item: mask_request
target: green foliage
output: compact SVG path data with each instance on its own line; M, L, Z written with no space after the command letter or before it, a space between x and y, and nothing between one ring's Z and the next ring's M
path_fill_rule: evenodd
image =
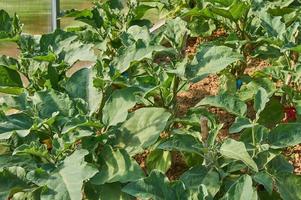
M299 190L300 178L293 173L293 167L283 152L287 148L301 143L300 130L300 46L301 2L296 0L276 1L246 0L158 1L115 0L95 2L93 8L81 10L68 10L61 13L62 18L70 17L83 23L76 26L37 36L22 33L22 26L17 16L12 16L0 9L0 41L16 42L21 54L16 58L2 55L0 61L0 199L24 200L55 199L65 200L98 199L109 200L152 199L156 200L271 199L295 200L301 198ZM213 74L220 80L217 95L209 96L201 89L191 99L197 103L187 111L182 104L184 98L179 94L187 90L191 84L204 79ZM245 70L253 59L267 61L271 65L248 75ZM202 41L193 54L187 52L192 46L191 41ZM236 140L220 138L219 132L229 132ZM211 107L222 109L225 115L216 117ZM232 116L235 121L228 120L226 125L221 123L222 116Z

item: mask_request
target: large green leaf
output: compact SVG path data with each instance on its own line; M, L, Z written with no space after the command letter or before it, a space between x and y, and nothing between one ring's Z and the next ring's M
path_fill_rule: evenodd
M217 6L210 7L210 10L216 14L224 17L229 19L233 21L236 21L242 18L243 17L245 17L246 13L247 13L250 6L245 2L239 0L235 0L233 1L229 1L232 3L231 6L230 6L226 8L221 8Z
M128 115L128 110L132 108L136 104L135 95L134 93L136 89L134 88L124 88L126 89L122 89L114 91L113 93L106 103L103 109L103 123L107 126L114 126L121 122L125 121Z
M39 187L37 188L29 189L15 193L12 198L11 200L40 200L40 194L43 189L45 189L45 187Z
M273 180L271 176L267 173L265 171L261 171L261 172L256 173L253 177L254 180L258 183L264 186L265 188L269 193L270 194L272 194L273 190Z
M276 85L273 81L268 78L264 77L260 77L258 78L252 78L250 82L247 84L243 84L241 88L238 92L238 94L239 98L243 101L250 100L254 98L260 87L264 88L270 97L276 90Z
M188 32L188 29L186 28L187 24L185 21L178 17L177 18L167 21L165 26L164 27L164 31L163 35L170 41L173 47L179 50L183 50L180 48L183 48L183 44L185 44L186 36Z
M254 110L256 111L256 115L259 119L259 115L264 109L269 100L268 95L265 89L263 88L259 88L259 89L255 96L254 103Z
M94 176L98 171L93 167L89 165L84 161L84 157L88 154L88 150L77 150L72 154L68 157L66 157L62 164L52 172L48 173L42 169L38 169L29 173L26 177L37 185L42 186L46 185L48 188L48 190L42 192L41 199L44 200L62 199L67 200L82 200L82 191L83 182Z
M253 170L257 172L258 172L258 169L256 164L253 159L249 155L243 142L240 142L232 139L228 139L224 141L220 149L220 153L224 156L228 158L232 158L233 159L242 161L244 163Z
M8 168L12 166L18 166L23 168L26 170L32 170L37 168L37 164L33 158L32 160L32 157L28 155L19 155L21 156L16 155L12 156L11 153L9 153L5 154L1 153L0 158L0 170L3 170L4 168Z
M135 182L130 183L123 188L122 191L127 193L135 197L142 199L164 200L167 199L180 200L177 196L177 192L179 193L180 192L184 193L184 187L183 183L180 183L178 187L174 188L172 186L168 180L168 179L162 172L155 170L153 170L147 178L142 179Z
M281 39L281 40L284 39L284 35L286 32L286 28L285 24L281 21L282 17L280 16L273 17L270 15L265 11L262 11L259 16L261 20L261 24L265 29L269 37L273 37Z
M296 174L284 173L280 173L282 174L277 174L276 181L276 185L280 194L281 197L285 200L292 200L301 199L301 191L299 185L300 187L301 181L301 176L295 175Z
M250 119L243 117L237 117L234 122L229 129L229 133L237 133L243 130L244 129L249 128L255 126L251 121Z
M48 150L46 146L47 145L41 145L40 143L32 142L29 144L23 144L18 147L14 150L13 155L24 155L28 154L29 155L38 157L42 159L44 158L48 160L51 160L49 154Z
M171 151L175 150L183 152L195 153L201 155L202 155L203 149L203 145L194 137L190 135L185 135L175 134L166 140L161 142L157 147L159 149L161 149Z
M74 113L74 104L66 94L62 93L60 93L54 90L49 90L51 91L42 91L36 92L33 98L33 102L37 109L41 118L50 118L55 112L59 112L60 115L64 116L68 116Z
M266 104L265 108L260 114L260 116L258 122L259 123L269 128L272 128L276 126L276 124L280 123L284 117L283 107L284 107L279 100L280 99L272 98L271 98L269 102ZM273 110L273 115L271 115L271 110Z
M64 60L70 65L72 65L78 61L86 61L95 62L96 60L96 56L95 56L93 48L95 46L92 44L84 44L78 41L74 41L76 42L73 42L64 48L63 52L62 53L64 56Z
M162 108L141 108L133 113L130 117L122 126L120 135L117 135L117 141L118 146L125 148L129 153L131 155L141 152L150 145L154 144L159 137L161 132L164 130L168 120L171 114Z
M231 48L224 46L205 46L201 45L203 46L199 48L197 53L191 64L191 66L187 68L186 74L191 80L195 82L203 79L209 75L210 74L212 74L217 73L221 71L231 64L239 60L242 60L243 58L241 54L234 52Z
M301 133L300 135L301 129L301 123L290 123L286 124L281 124L276 127L277 128L272 129L269 135L268 140L272 148L283 148L296 145L300 143L301 143Z
M137 180L140 178L144 177L144 174L142 170L135 160L132 159L124 149L118 149L114 151L111 146L105 146L102 150L100 155L99 156L100 169L99 173L94 176L92 180L92 183L98 185L106 183L120 182L123 183Z
M242 101L237 98L237 97L229 95L230 94L225 93L224 94L220 94L216 96L208 96L201 100L196 106L197 107L198 106L207 105L225 109L227 111L233 114L240 116L244 116L246 113L247 109L247 105Z
M22 190L23 189L29 188L25 180L25 177L26 173L24 169L20 167L12 167L12 168L0 170L0 199L7 200L5 199L9 199L10 196L17 192Z
M87 199L96 200L134 200L135 198L121 191L123 186L120 183L116 182L118 183L113 183L101 185L93 185L88 183L85 187L85 192Z
M20 75L16 70L15 61L5 56L1 56L3 57L0 57L0 92L8 94L18 94L22 93L23 89L23 84Z
M75 98L80 98L84 100L88 103L90 113L92 113L96 112L100 105L102 98L102 93L98 89L93 86L93 79L95 76L94 70L85 68L80 70L73 74L67 82L65 87L70 97Z
M5 118L4 121L0 121L0 140L5 139L9 139L12 135L13 133L17 133L20 137L24 137L28 135L30 132L30 128L32 127L33 123L33 119L31 118L27 115L23 113L19 113L11 115L10 115Z
M209 170L204 166L195 166L187 171L182 175L181 175L180 179L185 185L188 189L193 190L198 190L201 185L207 186L206 187L208 191L208 192L212 198L216 195L220 188L221 184L219 173L213 170Z
M23 85L22 81L18 72L12 69L0 65L0 87L23 87Z
M42 36L40 41L41 51L44 52L48 52L48 49L51 47L56 55L60 55L57 57L61 60L59 61L64 61L70 65L70 66L77 62L78 61L89 61L94 62L96 61L96 57L93 48L94 45L90 44L84 44L83 42L79 41L77 36L73 33L69 32L66 32L60 29L58 29L54 32L49 34L46 34Z
M250 176L248 175L243 175L233 184L227 192L221 199L224 200L253 200L254 190L252 186L252 180Z
M124 72L130 67L131 63L143 60L144 59L151 59L153 55L154 52L158 52L165 51L168 49L164 47L159 45L151 45L145 44L140 38L138 41L123 50L121 54L113 60L113 66L122 73L123 72Z
M293 165L289 162L287 158L281 154L280 155L274 156L271 157L267 159L267 163L266 167L269 173L274 175L280 173L293 173L294 169Z
M172 161L172 157L171 152L167 151L165 151L158 149L156 149L150 153L147 157L146 162L146 167L148 171L149 172L150 172L155 169L159 170L165 173L166 173L171 166Z

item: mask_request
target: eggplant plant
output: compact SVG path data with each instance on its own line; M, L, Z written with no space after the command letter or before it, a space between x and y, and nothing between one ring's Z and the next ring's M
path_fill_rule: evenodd
M63 11L60 17L70 17L81 22L77 25L38 36L22 33L22 25L17 15L12 16L0 9L0 42L14 42L21 53L15 57L1 55L0 60L0 199L22 199L93 200L100 199L111 200L122 199L187 200L202 199L207 200L224 199L277 199L292 200L301 199L299 187L301 181L285 153L286 149L301 143L299 79L300 54L300 1L295 0L281 1L244 0L162 1L115 0L95 2L92 8L81 10L74 9ZM190 85L203 80L214 73L220 81L218 95L206 96L190 107L184 114L179 112L179 94L188 90ZM227 34L206 40L196 47L194 55L188 55L185 51L191 38L200 37L209 38L217 29L221 29ZM263 59L271 65L248 76L240 68L247 69L249 57ZM226 128L210 107L219 108L236 120ZM227 135L222 138L218 136L226 129Z

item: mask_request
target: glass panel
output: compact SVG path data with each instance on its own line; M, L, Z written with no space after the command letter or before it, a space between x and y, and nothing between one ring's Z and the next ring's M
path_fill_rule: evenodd
M37 34L41 34L51 32L51 0L0 0L0 9L4 9L11 15L17 13L20 18L21 22L24 24L23 29L23 33ZM93 0L61 0L60 3L61 10L65 10L74 8L77 9L82 9L91 7ZM4 55L17 56L18 54L18 50L15 44L11 43L1 42L0 45L0 55L6 54ZM77 21L76 23L73 19L68 18L61 21L61 27L64 28L68 26L76 25Z
M23 29L24 31L23 32L35 34L39 34L49 32L51 29L51 1L49 0L30 0L32 1L26 0L0 0L0 8L6 10L12 16L15 12L16 13L20 16L21 21L24 25Z

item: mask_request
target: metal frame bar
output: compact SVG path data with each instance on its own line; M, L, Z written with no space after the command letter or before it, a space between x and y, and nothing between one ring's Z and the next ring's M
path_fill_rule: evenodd
M59 18L60 10L60 0L51 0L51 21L52 31L54 31L58 28L60 28L60 22Z

